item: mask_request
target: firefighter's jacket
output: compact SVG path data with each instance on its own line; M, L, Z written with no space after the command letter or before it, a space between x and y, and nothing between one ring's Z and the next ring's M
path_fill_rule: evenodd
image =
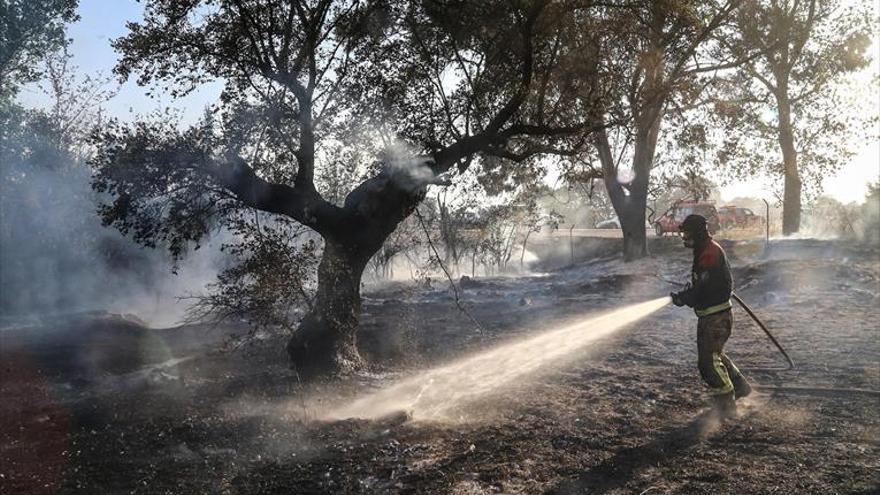
M683 290L677 294L683 303L693 308L696 314L701 317L729 309L731 305L730 300L732 289L732 278L728 261L725 253L721 246L710 237L695 246L693 252L693 264L690 284Z

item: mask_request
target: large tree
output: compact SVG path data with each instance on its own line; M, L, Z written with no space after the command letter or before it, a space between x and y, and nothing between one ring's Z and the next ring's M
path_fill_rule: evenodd
M726 79L725 94L717 109L726 126L726 138L719 157L725 169L741 176L769 173L783 178L783 233L787 235L798 231L801 223L801 207L804 185L820 188L822 178L839 169L854 153L853 143L862 142L856 137L867 121L866 117L876 118L876 112L866 112L864 104L876 111L876 91L858 95L859 88L842 86L846 76L865 67L868 62L867 49L870 44L871 8L867 3L846 7L847 2L836 0L748 0L735 15L735 28L724 39L724 47L734 56L756 51L759 55Z
M582 180L602 179L620 222L623 233L623 251L625 259L632 260L645 256L647 252L645 221L650 178L662 124L671 108L696 105L713 74L742 62L739 58L721 56L714 35L727 22L741 1L606 1L602 29L591 30L590 36L601 52L609 54L609 67L599 85L605 88L609 96L604 99L606 113L615 116L620 125L599 130L593 137L598 166L594 168L592 159L585 160L586 169L570 174Z
M177 255L242 209L255 209L295 220L324 238L314 305L291 337L287 352L300 373L355 369L361 362L356 345L362 271L386 239L425 197L428 185L443 181L449 169L465 170L476 163L485 173L508 177L539 154L575 154L598 121L592 110L591 73L597 69L598 52L579 45L579 26L572 20L589 15L581 1L456 1L154 0L147 3L143 21L129 25L129 34L114 43L122 55L117 70L123 78L137 72L141 83L165 84L181 95L208 79L223 79L226 84L215 116L185 131L155 121L110 126L100 134L94 186L115 198L101 210L104 220L147 246L163 242ZM325 149L347 141L357 152L347 155L361 160L362 179L339 204L326 200L316 176L326 158ZM245 109L260 118L243 126L233 117ZM370 150L382 151L366 160Z

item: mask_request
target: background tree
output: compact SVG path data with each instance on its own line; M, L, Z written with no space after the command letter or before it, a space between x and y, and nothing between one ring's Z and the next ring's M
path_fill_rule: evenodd
M388 237L424 198L427 188L453 167L465 170L477 161L485 174L509 178L540 154L574 154L598 122L586 118L593 102L587 76L597 63L597 52L576 45L580 28L570 20L585 7L569 2L395 2L263 0L225 0L217 2L155 0L148 3L143 22L129 24L130 34L114 42L122 57L116 70L123 78L137 72L141 83L167 84L174 94L183 94L212 77L227 81L216 117L184 131L160 123L112 124L95 138L100 147L94 188L115 198L101 210L104 221L149 247L165 242L176 257L246 207L293 219L316 232L323 240L314 305L291 338L287 351L300 372L354 369L362 362L356 348L356 331L360 310L360 281L364 268ZM372 154L374 161L358 164L364 179L346 195L341 205L327 200L316 182L326 144L347 139L356 159ZM230 109L250 106L267 126L237 126ZM381 143L382 136L395 136L395 142ZM258 141L264 153L252 153ZM354 137L351 129L365 130Z
M860 208L856 203L845 204L832 197L821 195L804 210L804 227L812 236L837 237L851 239L856 239L862 235L861 227Z
M598 131L593 138L599 167L592 167L593 159L585 161L586 166L602 177L623 231L623 251L626 261L647 255L645 221L650 179L662 123L670 107L696 104L710 78L703 76L740 64L741 60L721 57L713 36L728 20L741 1L705 2L675 1L606 2L605 14L611 19L602 24L609 29L591 31L592 38L602 52L611 54L607 72L600 74L608 91L603 102L622 102L619 106L607 105L604 111L615 117L623 125Z
M801 223L801 206L805 185L817 193L823 177L836 172L853 154L854 146L869 120L877 117L862 111L867 100L876 101L876 93L866 94L853 87L846 88L841 84L848 75L865 67L869 61L867 49L870 44L871 7L867 2L846 7L847 3L837 0L748 0L735 15L735 28L723 40L723 46L734 57L754 52L759 54L726 79L724 99L715 106L725 126L725 140L717 158L724 169L745 178L767 172L783 179L783 234L797 233Z
M474 189L451 191L449 187L445 188L436 195L436 210L434 216L434 224L440 235L440 240L444 249L444 261L455 273L460 272L460 262L469 250L473 252L476 246L473 240L474 234L472 222L479 207L479 199Z
M552 230L558 227L559 215L554 211L544 211L539 204L540 195L546 190L536 187L524 187L507 201L480 209L475 224L477 237L476 254L489 274L509 270L509 263L517 253L521 267L527 242L532 233L538 232L545 228Z
M668 204L681 200L688 200L703 201L715 199L720 195L716 184L706 176L704 169L693 165L683 167L680 171L663 173L656 179L657 187L653 188L649 195L655 200L665 199ZM659 201L661 205L665 201Z
M409 260L415 260L425 247L425 241L423 231L417 219L411 216L400 223L397 228L386 240L382 247L370 260L369 264L374 280L387 280L395 277L395 266L399 261L405 267L408 261L412 269L415 265Z

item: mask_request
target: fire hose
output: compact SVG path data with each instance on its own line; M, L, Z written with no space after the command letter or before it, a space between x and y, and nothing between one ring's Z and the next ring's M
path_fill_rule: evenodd
M794 369L795 366L793 361L786 351L766 326L745 302L735 293L731 291L731 298L739 304L742 308L752 319L784 357L788 363L788 368L781 369L786 371ZM665 279L660 276L660 279L672 285L680 286L684 286L685 284L678 282Z
M795 365L792 359L781 345L764 324L744 301L735 293L731 291L731 296L764 332L769 339L785 358L790 366L785 370L790 370L794 369Z

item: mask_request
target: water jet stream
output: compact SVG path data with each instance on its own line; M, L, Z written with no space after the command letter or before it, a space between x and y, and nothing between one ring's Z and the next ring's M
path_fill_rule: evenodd
M364 418L377 418L393 412L402 410L410 412L414 419L448 420L453 409L467 403L473 402L512 383L515 379L558 368L575 359L580 351L588 344L613 333L667 305L670 301L669 296L628 306L560 328L554 328L524 339L504 344L436 368L424 371L330 411L325 415L327 419Z

